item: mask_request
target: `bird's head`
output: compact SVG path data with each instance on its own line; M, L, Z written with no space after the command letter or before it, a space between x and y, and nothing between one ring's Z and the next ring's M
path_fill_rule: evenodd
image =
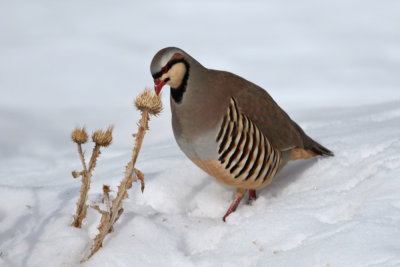
M154 79L155 89L156 94L158 95L165 84L169 85L171 88L176 89L182 88L183 90L186 85L189 69L188 56L185 52L178 48L173 47L169 47L161 50L155 55L151 63L150 69L152 75Z

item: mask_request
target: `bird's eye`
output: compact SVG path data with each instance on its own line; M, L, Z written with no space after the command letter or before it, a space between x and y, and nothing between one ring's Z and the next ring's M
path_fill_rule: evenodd
M168 69L168 66L164 66L161 71L162 71L163 74L167 73Z

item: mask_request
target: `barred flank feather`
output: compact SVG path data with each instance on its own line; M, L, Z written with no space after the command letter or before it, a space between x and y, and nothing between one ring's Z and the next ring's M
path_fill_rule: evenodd
M235 99L231 97L230 104L224 117L216 139L218 146L219 161L224 168L228 170L232 175L233 179L239 179L243 181L250 180L257 182L260 178L263 183L274 176L278 170L281 159L281 155L280 151L273 148L268 140L254 123L244 114L240 112Z

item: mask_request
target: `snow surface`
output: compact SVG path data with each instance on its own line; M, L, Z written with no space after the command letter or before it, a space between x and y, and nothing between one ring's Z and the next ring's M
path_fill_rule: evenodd
M145 173L146 189L142 195L138 183L129 191L131 197L124 202L124 213L98 253L82 266L400 266L400 181L400 21L398 1L344 0L314 1L204 1L194 2L174 0L168 1L22 1L2 0L0 6L0 174L0 266L76 266L87 253L100 218L98 213L90 209L82 229L70 227L81 183L71 177L71 170L80 170L79 158L69 136L75 126L85 124L89 131L115 124L113 145L103 150L92 180L89 204L99 204L103 183L116 190L130 156L138 114L132 107L132 100L146 86L152 86L149 65L152 57L159 49L171 45L181 47L208 67L232 71L266 88L279 104L314 138L335 152L335 158L321 158L291 163L269 186L258 193L259 197L252 205L241 204L224 224L221 219L232 199L234 190L218 183L191 163L176 146L170 126L169 97L168 89L164 93L165 110L159 118L153 118L136 166ZM91 145L86 145L86 155L91 154Z

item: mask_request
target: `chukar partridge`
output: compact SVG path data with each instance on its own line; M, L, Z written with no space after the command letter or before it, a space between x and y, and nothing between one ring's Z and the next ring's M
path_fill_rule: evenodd
M269 184L276 175L290 160L305 159L320 155L333 156L332 152L306 135L299 125L294 122L277 104L264 89L232 73L205 68L191 56L179 48L169 47L161 50L153 57L151 64L151 73L154 80L157 95L165 84L171 87L170 101L172 116L172 125L175 138L180 148L196 165L223 184L236 188L236 195L223 220L236 209L244 194L249 190L249 201L256 198L255 192Z

